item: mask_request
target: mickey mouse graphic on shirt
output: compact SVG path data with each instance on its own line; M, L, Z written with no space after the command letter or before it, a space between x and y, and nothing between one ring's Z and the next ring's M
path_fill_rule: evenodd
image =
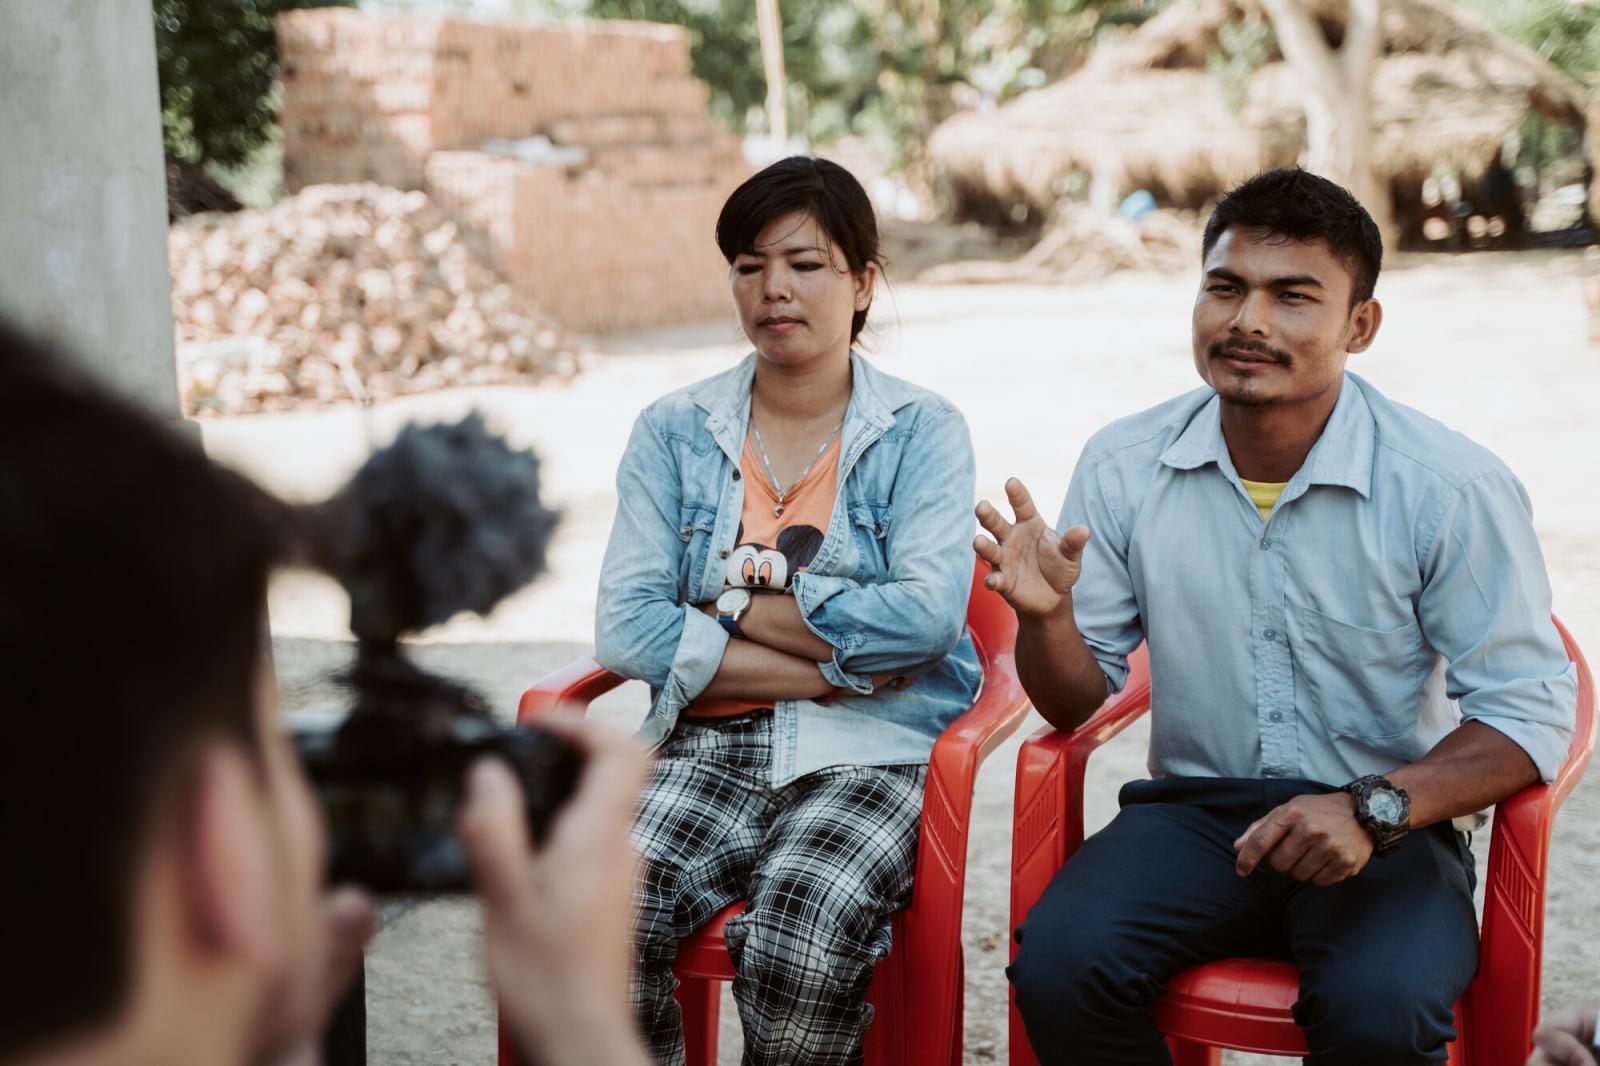
M807 568L816 555L824 539L824 533L813 525L797 524L787 526L778 531L775 547L753 541L745 542L745 527L742 521L736 534L736 546L729 556L724 575L724 587L745 587L755 590L787 591L794 576Z
M755 592L789 593L796 575L806 570L819 554L834 506L840 442L837 435L808 473L779 499L769 479L759 475L763 465L752 443L747 440L743 463L745 492L740 521L723 574L725 588L747 588Z
M724 588L747 588L754 592L791 593L795 576L807 570L820 552L835 504L840 443L837 436L809 474L787 491L781 502L767 481L747 474L761 469L758 456L747 441L743 467L746 493L735 541L723 571ZM701 696L690 703L685 713L708 716L728 716L771 706L769 702ZM887 679L887 685L901 690L910 683L909 677Z

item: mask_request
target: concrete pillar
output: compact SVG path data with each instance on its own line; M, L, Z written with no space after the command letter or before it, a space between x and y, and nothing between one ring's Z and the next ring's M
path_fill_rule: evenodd
M76 352L111 385L167 418L179 419L166 238L167 216L158 85L151 0L0 0L0 313Z

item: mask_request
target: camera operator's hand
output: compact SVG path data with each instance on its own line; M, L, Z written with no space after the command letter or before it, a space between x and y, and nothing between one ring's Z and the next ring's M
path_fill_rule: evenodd
M1592 1050L1596 1043L1597 1015L1600 1004L1592 999L1571 1004L1543 1020L1533 1034L1535 1049L1526 1066L1596 1066L1596 1057Z
M557 814L542 848L531 850L519 787L510 769L494 758L482 759L473 769L459 829L484 904L486 953L490 979L500 997L502 1015L521 1049L542 1066L643 1066L647 1061L629 1008L627 989L631 959L632 907L637 861L630 837L633 806L645 776L646 756L631 740L571 713L557 712L539 723L578 745L585 757L584 772L571 799Z
M317 985L310 999L314 1015L306 1019L306 1037L302 1043L274 1061L274 1066L317 1066L321 1061L322 1035L333 1013L361 966L365 947L377 930L376 915L370 900L362 890L347 886L330 890L323 899L325 933L323 962Z

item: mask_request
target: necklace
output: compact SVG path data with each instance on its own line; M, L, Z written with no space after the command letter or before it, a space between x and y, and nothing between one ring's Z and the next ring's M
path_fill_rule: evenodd
M822 441L812 459L795 479L786 487L782 485L776 475L758 429L752 423L750 430L760 458L777 500L774 510L774 517L780 517L784 513L787 495L804 481L841 429L843 420L841 420Z

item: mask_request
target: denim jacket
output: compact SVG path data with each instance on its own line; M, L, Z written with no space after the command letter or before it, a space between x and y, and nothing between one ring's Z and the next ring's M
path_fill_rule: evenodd
M792 590L808 627L835 650L820 670L841 692L825 703L802 699L775 701L772 785L781 785L826 766L907 764L926 761L937 736L973 702L982 674L964 622L972 571L974 460L964 419L946 400L875 369L852 351L853 390L844 420L834 508L822 544L808 568L793 579ZM617 475L618 508L601 575L596 626L596 657L605 668L651 685L653 701L639 736L654 746L670 734L681 710L707 687L719 667L729 636L719 623L696 609L717 597L742 516L744 482L738 465L748 424L755 354L734 368L657 400L637 418ZM912 675L912 685L873 691L872 674Z

